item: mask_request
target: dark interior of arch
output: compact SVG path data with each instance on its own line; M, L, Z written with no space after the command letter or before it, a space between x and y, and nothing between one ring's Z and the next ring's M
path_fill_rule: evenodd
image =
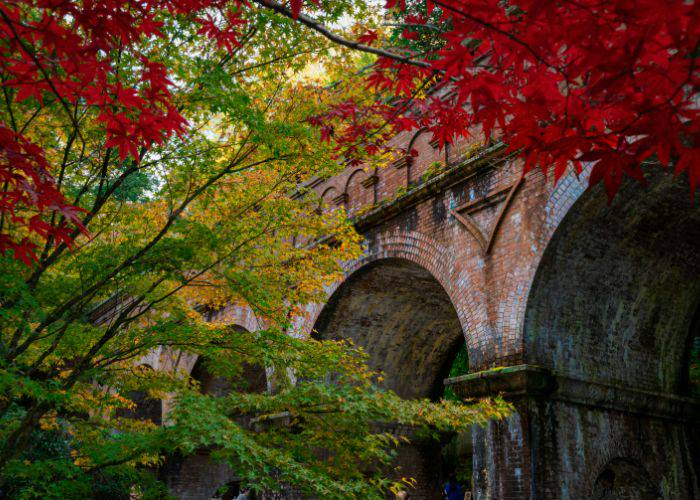
M136 390L128 391L127 398L134 403L134 408L121 408L117 410L117 416L124 418L128 418L145 421L148 420L157 425L161 425L162 421L162 400L150 397L146 391Z
M608 463L596 478L592 496L593 500L655 500L661 497L654 487L648 474L641 465L634 461L623 458L615 458Z
M116 412L116 416L123 418L127 418L145 421L150 421L157 425L161 425L162 421L162 417L163 407L161 399L151 397L146 391L140 390L130 390L125 396L132 401L134 407L128 408L119 408ZM148 371L154 370L151 366L146 365L140 366Z
M178 454L169 456L159 471L159 476L167 485L171 493L178 498L236 498L239 492L240 480L225 462L215 461L210 457L211 449L200 449L186 457ZM199 383L199 388L202 393L216 397L224 397L233 391L262 394L268 389L264 365L244 363L238 376L229 378L216 374L216 360L199 357L189 376ZM231 330L237 334L250 334L247 330L238 326L232 326ZM217 496L217 492L224 486L228 486L227 492Z
M447 374L463 338L461 326L456 312L447 294L435 278L425 269L409 261L401 259L384 259L370 264L353 273L334 293L319 316L314 329L317 339L351 339L367 351L370 368L384 371L385 385L404 398L430 397L436 398L442 395L444 378Z
M230 378L218 375L216 371L216 360L200 356L196 362L190 373L191 378L199 382L201 393L222 397L234 390L245 393L264 393L267 389L267 380L265 367L260 364L242 363L240 373L235 377ZM231 325L229 329L233 335L252 335L247 329L239 325Z
M242 366L240 376L235 379L231 379L214 374L211 366L211 361L201 358L196 363L191 373L191 377L199 382L201 392L219 397L225 396L233 390L240 392L251 393L263 393L267 389L267 385L265 369L261 365L257 365L245 363Z
M601 188L589 189L573 206L556 231L538 268L528 303L525 324L525 336L530 362L546 365L573 376L662 392L683 393L687 384L688 349L692 345L700 296L700 204L690 200L687 180L656 171L646 187L632 181L626 182L610 206Z

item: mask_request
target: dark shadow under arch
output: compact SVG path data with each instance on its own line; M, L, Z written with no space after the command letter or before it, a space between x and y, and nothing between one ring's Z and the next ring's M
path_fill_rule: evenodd
M225 396L235 389L236 391L250 393L262 393L266 391L267 387L266 373L264 368L260 365L255 365L244 363L241 368L240 376L234 380L213 373L210 366L211 361L201 358L195 363L190 376L199 383L201 392L218 397Z
M427 397L435 399L441 396L443 391L443 379L447 374L463 339L462 329L456 312L446 292L434 277L423 267L404 259L390 258L373 262L356 271L343 282L327 302L315 324L314 337L324 339L352 339L354 343L363 347L368 354L370 367L384 372L386 386L405 398Z
M163 417L163 407L161 399L151 397L145 390L130 390L125 396L133 402L133 408L119 408L116 413L118 417L144 421L150 421L156 425L161 425ZM154 369L151 366L144 364L139 367L150 372Z
M443 379L447 376L460 348L466 354L462 327L456 311L448 295L434 276L424 268L406 259L386 258L369 263L353 273L338 287L324 307L315 324L314 337L321 339L350 339L366 351L370 368L383 371L385 386L404 398L424 398L439 399L444 393ZM449 453L444 453L438 441L419 441L399 446L390 475L396 477L412 477L416 482L416 487L410 490L411 498L442 499L441 492L446 476L458 467L465 471L471 471L471 446L453 446ZM467 435L462 438L470 442L471 438Z
M597 476L591 496L592 500L655 500L659 499L659 494L654 487L648 474L641 464L633 460L625 458L615 458L609 462Z
M180 499L219 498L235 498L242 483L227 463L211 460L211 449L200 449L188 456L176 455L168 457L160 472L160 476L166 483L171 493ZM215 360L199 356L189 376L198 383L200 392L215 397L224 397L233 391L248 393L264 393L267 389L267 383L265 367L258 364L243 363L238 376L229 378L217 373ZM232 334L243 335L250 335L249 330L237 325L230 327ZM215 496L222 486L230 486L226 493L219 497Z
M687 180L656 170L645 187L632 181L626 181L611 205L600 186L583 193L557 227L538 266L527 303L523 333L528 363L547 367L564 380L576 379L582 391L572 399L545 402L539 414L538 471L537 481L553 481L573 491L594 486L593 498L653 498L664 486L666 498L697 498L700 470L696 424L690 411L681 415L669 410L678 400L687 394L688 349L697 330L693 325L700 303L700 203L690 201ZM631 456L640 462L637 468L622 462L598 468L612 456ZM617 396L601 396L603 387L610 388ZM548 476L550 470L561 472L557 477Z
M569 211L555 232L539 265L531 290L526 312L524 333L529 362L547 366L572 376L660 392L682 393L691 325L700 303L700 204L689 200L687 181L657 172L646 187L631 181L625 183L611 206L601 188L596 188L583 194Z

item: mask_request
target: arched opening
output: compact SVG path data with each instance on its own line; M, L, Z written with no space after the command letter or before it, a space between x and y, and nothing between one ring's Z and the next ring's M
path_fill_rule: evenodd
M366 351L370 368L383 372L385 386L404 398L421 398L440 399L444 393L443 380L449 375L457 357L463 370L467 367L466 351L460 321L449 297L435 277L424 268L407 260L388 258L368 264L348 277L333 294L317 319L313 335L321 339L350 339ZM471 471L471 463L454 463L459 459L471 461L471 438L462 436L459 443L452 443L449 451L444 453L438 442L417 442L399 449L396 464L400 469L399 475L414 478L417 482L416 488L409 493L415 498L441 498L442 485L448 474L457 472L459 477L465 477L464 470Z
M245 486L226 463L211 460L211 449L201 449L188 456L170 456L160 471L172 495L181 500L192 500L206 498L235 498ZM265 366L254 364L242 363L239 376L232 378L226 377L217 373L215 360L199 356L190 374L191 379L198 384L201 393L217 397L224 397L233 391L253 393L263 393L267 388ZM250 334L243 327L233 326L230 331L235 334Z
M626 183L610 206L601 189L596 189L584 194L571 209L555 233L539 266L529 299L526 320L526 340L529 352L541 362L572 375L622 383L637 388L668 393L681 393L687 366L687 352L694 318L700 302L700 206L689 199L686 182L658 173L647 188L632 182Z
M589 474L604 455L634 456L649 473L655 488L664 483L672 486L672 498L688 498L697 493L698 461L690 417L678 412L672 414L673 405L689 405L678 398L689 395L691 364L700 298L700 204L689 199L687 181L657 171L646 186L626 181L611 205L600 187L587 191L571 208L552 237L535 275L526 312L524 333L528 363L547 366L556 373L578 381L579 387L596 387L604 391L616 391L617 397L606 400L607 409L591 395L589 407L552 404L543 413L556 431L554 456L568 467ZM607 476L599 480L614 485ZM623 475L610 469L618 479Z
M161 425L163 408L161 399L151 397L145 390L132 390L127 392L126 396L134 405L130 408L119 408L116 413L118 417L144 421L149 421L157 425ZM151 371L152 367L145 365L140 365L140 369Z
M233 379L228 378L215 374L211 366L212 362L205 358L199 358L192 370L190 377L199 384L200 390L203 393L218 397L222 397L228 395L233 389L239 392L254 393L258 394L266 391L267 383L265 369L260 365L255 365L246 363L242 363L240 377Z
M157 425L161 425L162 421L162 400L150 397L145 391L137 390L127 392L127 398L135 404L134 408L119 409L117 415L121 417L130 418L137 420L150 421Z
M648 474L641 465L632 460L621 458L617 458L612 460L605 466L596 479L591 500L656 500L660 497L652 484Z

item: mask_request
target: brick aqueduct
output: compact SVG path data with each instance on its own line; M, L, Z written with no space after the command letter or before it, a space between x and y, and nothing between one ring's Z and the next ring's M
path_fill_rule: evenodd
M503 393L518 410L509 419L473 429L466 459L473 470L473 490L477 499L580 499L584 498L677 499L700 498L700 402L689 397L688 355L700 334L700 207L689 200L687 184L658 171L646 188L629 182L610 206L601 188L586 190L586 181L570 174L555 185L538 171L521 177L521 166L503 155L499 144L484 148L462 143L442 150L420 131L395 137L395 143L419 153L376 171L353 167L331 179L310 184L322 198L324 210L344 209L354 216L367 248L363 259L348 264L346 278L329 289L327 303L309 305L303 327L323 338L351 338L367 349L372 366L384 370L387 385L403 397L440 397L447 383L460 396L473 397ZM175 465L167 482L180 498L208 498L228 480L226 469L196 455ZM398 453L404 474L419 480L413 498L439 498L440 461L438 445L417 442ZM461 342L466 342L470 375L444 380ZM233 320L243 329L254 330L258 323L249 311L224 309L215 320ZM196 360L183 355L178 362L187 370L198 370ZM162 359L154 353L152 366Z

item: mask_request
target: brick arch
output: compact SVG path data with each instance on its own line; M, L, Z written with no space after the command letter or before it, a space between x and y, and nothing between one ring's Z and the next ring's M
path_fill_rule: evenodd
M366 187L361 183L371 176L364 168L358 168L349 174L345 183L344 192L347 196L347 208L350 213L357 212L361 207L373 204L373 190L371 185Z
M526 206L512 211L523 213L528 225L538 229L530 233L520 228L520 233L527 238L522 248L530 250L522 255L524 264L510 269L501 279L505 282L517 283L517 286L512 287L499 305L499 319L505 328L516 338L522 340L525 336L525 319L528 302L537 270L551 239L559 226L578 199L586 192L590 167L578 175L569 170L555 185L551 180L547 183L538 178L543 175L538 171L532 171L524 175L523 191L531 190L530 196L535 197L541 191L545 198L545 202L535 204L534 208ZM515 169L511 176L519 176L522 166L516 163L510 167ZM528 192L516 197L516 205L521 197L527 198ZM494 251L499 250L497 241Z
M442 396L444 379L464 338L464 332L452 299L437 277L438 273L446 286L451 282L448 255L443 249L418 234L413 241L405 235L394 234L385 238L371 241L363 258L346 265L345 278L327 289L328 297L325 303L315 305L307 319L307 330L315 329L314 337L324 339L350 339L366 351L369 368L383 371L382 385L404 398L437 398ZM393 478L410 477L416 478L416 487L409 490L411 495L420 498L434 498L441 488L441 448L436 442L416 442L399 446L389 472Z
M416 150L417 156L411 156L407 166L407 180L409 185L414 185L420 182L421 177L427 169L430 163L437 160L440 161L444 160L435 149L431 146L429 130L424 127L415 131L411 136L406 147L406 154L410 156L412 148Z
M334 198L340 194L340 191L334 186L330 186L323 190L321 194L318 209L320 211L327 207L332 210L334 206L333 202Z
M587 175L566 177L557 184L540 183L538 194L527 190L537 187L527 178L521 200L531 195L535 209L525 213L520 259L499 280L513 283L498 305L499 327L507 337L507 320L514 317L523 356L521 363L549 369L551 384L542 399L530 398L517 409L530 433L527 453L533 462L532 489L547 498L592 498L601 471L620 456L637 462L650 473L652 487L664 491L663 498L694 498L698 496L697 438L691 430L697 424L676 407L687 404L678 390L690 326L700 306L700 206L689 202L686 181L656 171L646 188L632 181L626 182L611 207L601 186L588 190ZM523 271L520 279L510 278L519 268ZM491 456L497 456L492 447L484 447ZM479 488L492 487L485 481Z
M117 410L116 415L122 418L128 418L143 421L150 421L158 426L163 422L164 410L163 400L159 398L154 398L149 396L145 390L132 390L127 393L127 398L131 400L135 406L134 408L121 408ZM156 369L150 363L142 362L135 365L148 371L153 371Z
M544 208L544 214L545 230L543 236L543 240L547 242L551 239L557 229L574 205L586 192L588 188L588 184L591 168L587 166L582 173L577 175L571 170L564 177L560 179L558 183L549 185L549 197Z
M533 272L523 323L523 336L529 359L571 375L583 377L594 362L596 375L601 380L659 392L677 394L692 322L700 305L700 208L688 200L686 183L664 172L656 171L647 188L632 181L624 183L613 204L609 205L601 186L588 190L582 188L581 183L567 179L562 187L554 189L545 216L548 225L541 256Z
M216 311L209 313L208 321L225 324L229 328L238 332L254 332L265 328L265 324L263 320L259 318L251 308L242 304L233 304ZM179 352L174 363L175 370L178 370L185 374L190 375L197 364L201 360L198 354L190 352Z
M313 335L318 338L335 340L348 339L365 350L369 367L383 372L383 385L405 398L438 398L442 395L444 379L463 337L463 333L456 312L444 290L430 273L424 268L404 259L388 258L377 260L352 273L338 288L325 304L314 326Z
M158 371L163 370L167 370L167 363L164 358L163 354L165 350L160 346L153 349L139 359L135 364L138 366L146 366L154 370Z
M265 320L258 316L254 310L244 303L237 303L228 305L221 309L214 311L209 314L208 321L227 325L232 328L236 328L243 329L249 332L253 332L266 328Z
M211 373L210 368L207 364L208 360L198 355L194 355L196 360L189 373L190 377L198 381L201 385L200 390L205 393L220 397L227 395L233 390L250 393L264 393L267 389L267 374L264 366L257 364L242 363L242 368L240 374L234 381ZM235 332L242 335L249 334L250 330L238 325L231 325L230 328Z
M596 500L603 500L607 498L634 498L640 500L655 500L659 498L659 492L652 482L649 474L640 462L626 457L616 457L609 461L602 469L598 475L592 489L591 499Z
M481 359L484 346L483 337L489 334L488 323L483 305L476 297L481 295L469 293L477 281L472 271L462 269L458 274L455 265L457 256L445 246L420 232L393 232L389 234L377 236L365 242L365 254L360 258L344 264L344 277L326 288L326 301L307 305L303 315L297 318L295 331L310 335L328 299L355 273L382 260L395 259L404 260L422 268L433 277L444 291L455 311L467 346L470 359Z
M160 471L160 475L168 487L169 491L178 498L213 498L218 489L225 485L234 485L241 480L225 461L211 459L211 449L201 448L188 455L184 456L176 453L167 457ZM233 390L249 393L264 393L267 389L267 374L265 368L259 365L251 365L244 363L239 378L233 380L211 373L204 357L191 353L182 357L180 365L190 376L199 383L201 392L214 397L225 397ZM249 307L242 305L231 305L223 309L210 314L209 320L223 322L234 331L241 334L253 332L261 328L262 324ZM235 323L230 322L232 318L237 318Z
M616 411L611 414L589 406L583 408L572 405L550 404L548 409L537 417L547 416L546 425L538 431L548 433L556 444L550 450L535 447L541 466L558 468L563 463L568 467L558 475L549 479L557 485L545 498L566 498L565 492L576 492L575 498L594 498L592 494L600 474L611 463L621 459L636 463L649 473L651 484L660 489L666 488L666 493L654 498L675 499L697 498L697 489L694 496L690 485L697 481L697 474L692 472L693 463L692 456L687 450L693 447L693 442L688 439L688 434L675 421L662 419L654 422L634 414ZM689 485L692 492L682 492ZM609 497L614 498L639 498L635 497Z
M220 310L209 313L209 321L222 323L237 331L253 332L265 328L265 322L259 318L251 308L242 304L232 304ZM160 348L149 355L149 359L164 359L160 369L172 371L178 373L182 376L191 376L201 357L196 353L177 350L165 352ZM174 403L170 396L166 396L163 401L163 414L166 421ZM266 370L266 377L269 375Z
M530 246L530 261L524 270L526 275L518 277L517 281L522 284L510 291L506 299L500 305L500 317L508 327L514 330L514 335L520 339L525 339L525 321L527 306L537 271L552 238L561 224L576 202L587 192L591 167L589 164L581 173L577 174L570 168L556 184L550 179L542 188L546 197L546 201L527 214L533 226L538 226L539 230L531 239ZM542 173L533 171L525 175L526 182L531 182ZM510 278L504 277L506 281Z
M407 148L407 153L410 154L410 150L414 145L419 136L423 134L428 132L428 129L425 127L423 127L418 129L415 133L413 133L408 143Z

